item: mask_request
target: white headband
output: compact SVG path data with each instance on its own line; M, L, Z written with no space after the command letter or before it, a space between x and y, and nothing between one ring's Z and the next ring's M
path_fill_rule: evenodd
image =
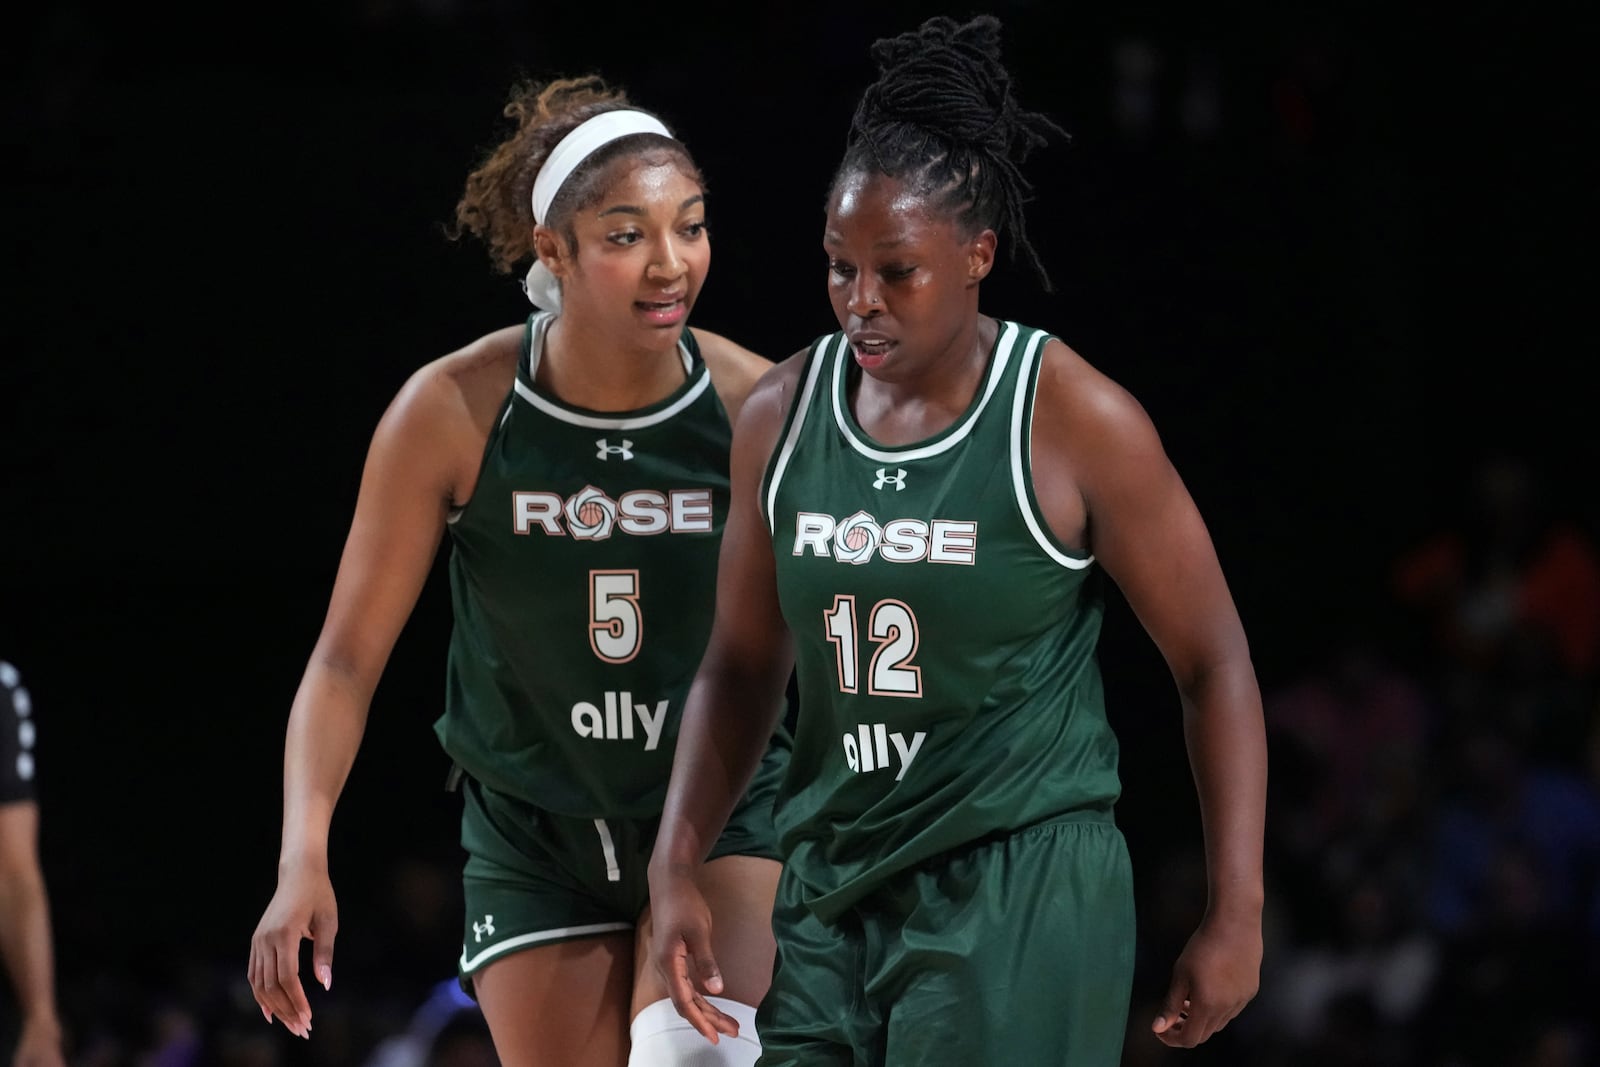
M640 133L652 133L671 138L671 131L655 117L633 110L615 110L602 113L582 123L564 137L551 151L534 182L531 203L535 223L543 223L552 202L568 178L588 157L603 146L622 137ZM560 311L559 283L536 258L523 284L524 291L535 305L551 311Z

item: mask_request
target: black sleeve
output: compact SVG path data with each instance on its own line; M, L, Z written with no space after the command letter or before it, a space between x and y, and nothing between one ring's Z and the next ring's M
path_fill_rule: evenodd
M35 729L30 696L16 668L8 662L0 659L0 804L35 799L34 781L35 777L34 752Z

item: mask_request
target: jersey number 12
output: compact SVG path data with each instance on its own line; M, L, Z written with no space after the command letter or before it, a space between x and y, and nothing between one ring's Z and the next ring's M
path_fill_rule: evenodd
M871 696L922 697L920 668L912 663L919 641L916 616L908 605L896 599L883 599L872 606L868 622L868 638L877 644L867 667L868 684L867 691ZM855 596L835 595L832 609L824 613L827 639L834 644L841 692L853 694L859 692L858 673L859 642Z

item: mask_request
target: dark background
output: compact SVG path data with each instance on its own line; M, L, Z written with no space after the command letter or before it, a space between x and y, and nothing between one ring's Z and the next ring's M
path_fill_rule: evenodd
M373 424L415 367L527 312L514 279L492 276L481 248L442 235L467 172L504 131L498 111L514 76L603 73L672 123L708 177L715 263L694 319L776 359L832 328L819 245L822 200L856 96L871 77L867 45L934 12L1000 14L1019 95L1074 135L1032 158L1029 229L1056 287L1046 294L1019 260L987 283L986 310L1052 329L1143 401L1208 520L1269 693L1316 669L1351 634L1406 640L1388 585L1392 561L1458 516L1479 460L1508 449L1537 471L1553 509L1591 532L1598 518L1591 337L1574 329L1587 261L1572 233L1593 186L1579 160L1592 125L1572 29L1522 6L1463 5L1429 18L1372 4L1308 14L1286 5L841 4L818 9L516 4L506 0L372 0L306 8L112 11L71 1L15 13L6 51L4 222L8 259L0 385L0 653L23 669L39 713L44 860L54 902L63 1006L85 1061L162 1045L164 1029L138 1013L220 995L237 1005L251 931L274 886L284 717L323 616ZM440 568L396 649L335 822L332 857L344 923L334 996L363 982L451 973L456 919L391 937L403 878L431 915L449 911L457 812L429 726L439 709L449 609ZM1103 658L1125 751L1123 819L1141 876L1142 915L1163 886L1165 849L1199 836L1173 687L1155 651L1119 604L1111 613Z

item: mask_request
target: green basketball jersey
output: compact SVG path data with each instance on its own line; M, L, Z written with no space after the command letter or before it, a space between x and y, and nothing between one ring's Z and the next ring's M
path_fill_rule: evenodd
M1120 794L1116 740L1107 722L1095 650L1103 608L1097 567L1057 542L1043 520L1031 486L1029 440L1039 356L1048 334L1002 321L987 372L968 410L944 432L913 445L888 447L873 442L855 421L846 392L860 373L843 333L822 338L810 350L800 389L762 482L762 507L771 529L782 612L794 637L800 706L789 773L778 798L777 824L785 860L809 889L808 904L828 921L891 876L961 844L1082 808L1108 810Z
M443 748L466 772L490 787L561 814L605 819L659 816L685 696L711 630L717 556L728 504L730 424L691 334L686 330L679 348L688 380L675 394L644 410L604 413L568 407L532 384L552 315L530 315L516 378L486 445L479 478L468 503L450 518L453 627L448 660L445 710L434 726Z

